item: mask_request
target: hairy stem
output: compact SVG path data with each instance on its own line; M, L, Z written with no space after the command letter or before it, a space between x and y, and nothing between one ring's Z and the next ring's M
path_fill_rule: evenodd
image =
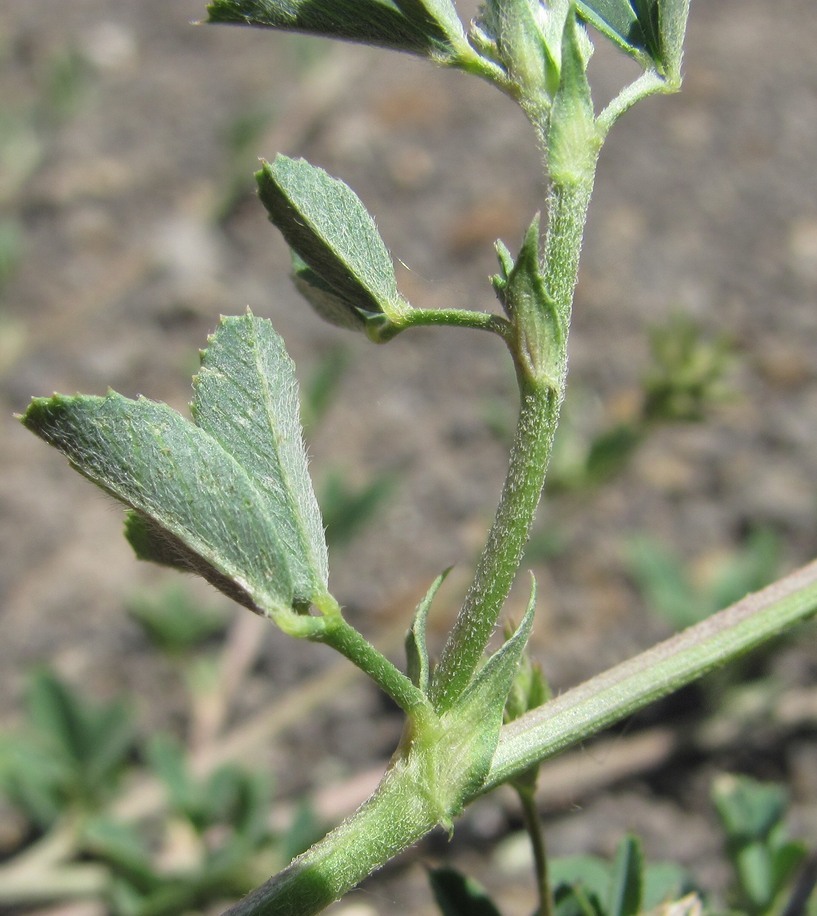
M565 332L556 366L540 366L531 361L532 353L514 352L520 388L521 405L508 470L494 521L462 607L441 656L433 682L432 699L438 711L448 709L467 686L482 657L519 568L544 483L558 421L565 383L567 333L578 269L582 237L592 186L591 182L554 186L549 201L549 220L543 276L545 288L560 314ZM535 322L543 317L529 311L514 317L518 321ZM516 339L537 338L536 330L520 328Z
M797 623L817 613L817 561L786 578L671 639L590 680L504 727L488 778L476 795L522 774L533 765L585 739L713 669L740 656ZM424 789L427 773L419 756L399 755L373 797L345 822L263 886L228 911L228 916L276 916L314 916L398 853L412 845L440 821L441 809Z
M401 759L386 774L377 791L358 811L278 874L226 912L226 916L312 916L345 894L365 877L418 840L436 825L439 814L417 783L417 773Z
M532 765L557 754L719 667L757 647L817 613L817 565L815 561L759 592L748 596L741 601L631 659L585 682L503 727L496 753L483 792L496 787Z
M343 655L368 676L407 713L417 713L430 712L430 706L423 692L405 675L343 618L339 607L332 597L327 597L323 603L324 619L327 625L313 640L327 644Z

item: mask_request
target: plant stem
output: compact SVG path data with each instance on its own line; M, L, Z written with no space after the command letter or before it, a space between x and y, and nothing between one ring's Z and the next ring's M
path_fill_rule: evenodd
M327 644L343 655L367 675L402 709L409 714L430 711L429 703L423 692L404 674L344 619L334 599L328 598L330 604L322 608L327 625L313 640Z
M345 894L366 876L422 837L436 825L439 815L417 784L417 774L401 759L388 771L375 794L352 816L298 858L288 867L227 911L226 916L312 916Z
M503 727L491 769L482 790L487 791L507 781L528 768L580 742L709 672L737 658L817 613L817 565L815 561L759 592L748 596L741 601L631 659L581 684Z
M473 311L462 309L425 309L415 308L406 314L404 321L406 327L433 326L439 325L443 326L462 327L495 332L508 341L510 330L510 324L500 316L486 312Z
M556 366L537 365L535 355L510 344L516 364L520 391L520 410L508 470L494 521L461 610L442 652L432 687L432 699L439 712L450 708L468 684L482 657L519 568L544 483L563 397L565 380L567 334L578 268L582 237L593 179L586 182L554 186L549 199L549 219L543 276L544 286L561 316L565 332ZM517 328L516 341L538 338L536 328ZM533 323L543 318L534 311L527 311L514 318Z
M520 774L542 760L585 739L719 665L723 665L817 612L817 561L759 593L749 597L687 631L585 683L504 727L488 778L476 794L481 794ZM227 912L227 916L312 916L356 886L366 876L429 832L440 821L440 809L422 789L426 776L421 759L399 755L372 798L351 817L268 882Z
M530 839L537 882L537 892L539 900L539 906L534 916L553 916L553 899L548 874L548 861L544 831L535 800L535 787L516 787L517 794L520 800L525 827Z

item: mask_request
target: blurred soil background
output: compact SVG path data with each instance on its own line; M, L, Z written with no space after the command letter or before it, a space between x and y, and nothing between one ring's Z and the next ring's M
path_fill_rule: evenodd
M398 647L414 603L441 569L454 565L430 624L438 646L464 588L500 488L515 407L513 375L500 342L475 332L417 330L381 347L321 323L290 285L287 250L253 195L257 156L303 155L353 186L373 214L399 266L401 289L415 305L495 308L490 285L496 237L515 251L543 197L538 153L523 115L489 86L393 53L239 28L192 25L205 14L203 0L108 2L100 0L0 0L0 596L3 729L18 722L27 671L46 664L94 697L133 696L142 730L181 728L185 703L169 662L156 654L125 609L135 594L158 592L177 577L135 562L121 534L120 511L12 419L33 395L66 392L143 394L185 410L200 348L219 317L252 307L282 333L305 386L341 346L347 362L326 415L308 433L317 488L340 472L357 489L384 475L395 482L370 523L332 554L332 587L353 622L378 644ZM817 555L817 75L813 50L817 8L811 0L700 0L691 11L682 95L642 102L617 125L603 151L585 244L572 333L567 435L576 441L631 415L649 359L648 330L683 312L712 337L727 335L736 355L728 375L729 397L712 408L704 423L661 426L619 474L599 487L554 493L543 509L528 562L539 581L540 608L532 647L556 689L562 689L670 634L630 575L628 544L645 537L679 556L693 583L701 583L756 530L772 531L781 574ZM683 732L665 729L702 700L691 694L646 714L545 781L543 803L552 853L609 853L627 829L644 835L648 859L678 859L715 887L725 880L708 792L714 773L732 767L786 782L794 800L790 831L817 847L817 650L813 625L779 650L763 671L783 694L795 690L804 708L791 722L765 712L710 753L685 748ZM350 808L362 798L350 777L381 770L399 734L399 718L354 676L244 760L274 774L281 803L306 793ZM421 863L451 856L495 890L507 913L529 912L531 893L513 800L500 793L472 808L452 838L434 837L343 903L348 913L431 912ZM336 660L322 647L292 642L240 608L228 609L228 706L217 714L217 734L297 696ZM597 106L635 71L600 39L592 67ZM220 597L191 581L183 583L197 601L220 606ZM513 595L508 613L519 615L526 595Z

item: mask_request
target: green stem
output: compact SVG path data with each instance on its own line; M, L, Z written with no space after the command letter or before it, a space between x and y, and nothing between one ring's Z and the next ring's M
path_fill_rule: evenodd
M592 181L553 187L549 201L549 223L545 249L544 286L561 316L565 331L556 367L531 364L532 353L510 343L517 366L521 404L508 470L494 521L460 612L443 650L433 679L432 700L439 711L450 708L468 684L481 659L517 573L543 487L559 416L565 383L567 331L578 269L582 237L592 185ZM541 336L537 328L517 327L515 340L521 342ZM514 316L515 321L534 323L545 320L534 309Z
M678 87L670 83L653 69L647 69L642 75L633 82L624 87L618 94L604 109L597 118L597 124L604 137L615 122L637 102L644 98L654 94L676 92Z
M817 612L817 561L763 591L744 600L687 631L564 694L504 727L488 778L475 794L481 794L523 773L533 765L590 736L718 666L723 665ZM428 773L421 754L402 754L396 760L373 797L350 818L267 883L228 911L227 916L275 916L312 916L349 891L373 871L420 839L441 820L441 808L423 788L428 785Z
M488 331L499 334L504 339L508 340L510 335L510 324L500 316L486 312L473 311L462 309L425 309L415 308L405 314L402 327L437 326L444 326L461 327Z
M553 441L561 399L552 388L526 385L522 392L519 417L507 475L496 515L463 605L444 648L435 672L432 688L432 700L439 712L450 708L468 684L483 655L520 564L542 488Z
M537 882L537 891L539 902L539 906L534 916L553 916L553 900L548 873L548 861L545 838L541 820L535 801L535 789L515 787L520 801L525 827L530 839Z
M503 727L491 769L481 791L487 791L507 781L528 768L588 738L646 706L757 647L817 613L817 561L629 660L585 682Z
M357 667L365 673L402 709L408 714L421 714L425 711L430 711L428 700L422 691L404 674L344 619L336 602L329 595L320 609L323 613L326 626L312 640L327 644L346 657Z
M348 892L366 876L425 835L437 824L439 814L417 784L417 774L400 758L386 774L377 791L357 812L282 871L230 909L224 916L312 916Z

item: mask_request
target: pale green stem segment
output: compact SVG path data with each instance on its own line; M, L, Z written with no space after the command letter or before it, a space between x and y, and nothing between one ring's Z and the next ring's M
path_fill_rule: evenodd
M817 613L817 565L816 561L637 656L595 677L503 727L498 747L483 792L503 783L522 769L559 753L711 671L743 655Z
M288 867L227 911L226 916L312 916L343 896L367 875L417 841L436 825L438 816L417 782L417 773L403 770L399 763L388 771L375 794L349 819L299 857Z
M504 727L488 778L478 792L487 791L527 770L530 766L585 739L661 697L666 696L705 673L736 658L817 612L817 561L759 593L748 598L683 633L568 692ZM289 867L228 911L228 916L270 915L312 916L349 891L365 877L430 831L440 820L440 812L424 789L424 773L407 758L399 756L372 798L349 819L292 863Z
M553 909L553 897L549 879L547 850L543 826L537 809L535 787L516 788L519 799L526 831L530 840L534 863L539 904L534 916L554 916Z
M337 603L331 595L315 602L323 616L319 619L324 624L311 639L328 645L343 655L364 672L402 709L408 714L430 709L429 703L423 692L405 675L345 620Z
M458 309L426 309L414 308L405 315L403 322L405 327L434 326L448 326L490 331L498 334L505 339L509 339L510 331L510 325L504 318L490 313Z
M582 237L592 186L592 176L587 182L553 187L549 202L549 223L545 250L544 279L545 288L563 317L565 334L557 366L530 366L529 354L514 351L514 343L510 344L516 362L521 402L515 437L506 477L496 515L463 605L442 653L434 678L431 700L440 712L450 708L468 684L481 660L518 570L541 494L550 457L564 392L568 327L578 269ZM525 335L525 329L519 329L515 340L536 339L536 332ZM535 321L535 314L525 319Z

